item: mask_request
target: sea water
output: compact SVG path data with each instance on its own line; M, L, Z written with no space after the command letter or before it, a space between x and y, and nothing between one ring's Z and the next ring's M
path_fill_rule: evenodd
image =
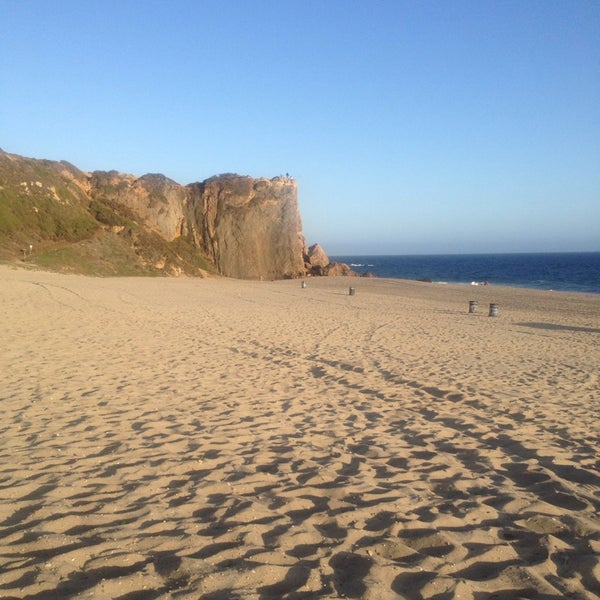
M587 253L531 253L440 255L331 256L330 261L343 262L351 266L353 270L361 274L369 272L379 277L415 280L430 280L434 282L488 284L524 287L537 289L582 292L600 294L600 251Z

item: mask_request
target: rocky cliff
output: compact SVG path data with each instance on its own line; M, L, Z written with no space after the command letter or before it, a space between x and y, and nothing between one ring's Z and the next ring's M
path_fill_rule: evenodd
M202 182L183 186L162 175L150 174L139 178L114 171L85 173L68 163L25 158L0 151L0 258L18 257L45 266L67 263L70 270L87 271L83 267L93 262L102 274L126 274L130 272L176 274L200 274L211 271L230 277L265 279L299 277L307 274L307 254L297 202L297 183L291 178L258 179L231 174L214 177ZM114 266L122 263L127 266L120 270Z
M270 180L230 175L222 175L188 187L189 193L186 217L183 222L182 234L191 236L195 245L211 258L220 273L239 278L290 278L303 276L305 272L304 256L305 245L297 202L297 183L289 178L278 177Z

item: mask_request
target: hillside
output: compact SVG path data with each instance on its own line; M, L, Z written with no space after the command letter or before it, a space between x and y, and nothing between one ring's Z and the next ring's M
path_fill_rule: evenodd
M306 272L306 250L297 203L297 183L290 178L258 179L231 174L217 176L204 181L183 186L159 174L148 174L139 178L114 171L86 173L69 163L28 158L0 151L0 260L30 264L47 269L98 275L179 275L202 276L213 274L242 278L282 278L303 276Z

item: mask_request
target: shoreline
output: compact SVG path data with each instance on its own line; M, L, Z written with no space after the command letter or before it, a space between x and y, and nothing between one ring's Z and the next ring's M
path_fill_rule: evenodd
M330 257L334 260L348 263L352 268L369 271L380 277L405 278L412 280L428 278L434 281L461 284L486 281L491 285L500 285L533 289L600 294L600 252L494 253L407 255L337 255Z
M488 287L496 289L501 288L523 290L545 293L580 294L596 297L600 296L600 292L596 293L576 290L558 289L550 288L530 287L525 285L511 284L498 284L491 282L485 284L479 283L475 285L467 282L445 281L429 281L431 282L391 277L382 277L376 276L375 279L385 279L394 280L402 282L412 282L421 283L425 285L455 286L459 287L476 288L483 288ZM359 275L358 279L366 279Z
M541 287L531 287L524 284L521 285L516 283L510 284L499 284L491 282L473 284L468 282L452 281L439 281L435 280L429 281L421 281L417 279L407 279L392 277L375 276L374 279L384 279L395 280L405 282L413 282L432 285L465 287L472 288L487 287L526 290L537 292L573 294L583 294L596 297L600 296L600 292L594 292L569 289L543 288ZM356 279L371 279L359 275Z
M489 282L485 285L481 284L474 285L468 282L446 281L421 281L417 279L406 279L395 277L376 276L372 277L354 276L343 276L323 277L306 275L308 276L291 279L270 280L269 283L295 281L300 282L304 281L332 280L354 282L386 280L402 283L438 286L455 286L459 288L477 288L508 289L521 290L544 293L570 294L591 296L596 298L600 297L600 293L572 290L539 288L516 284L508 285ZM0 270L4 267L9 269L52 274L70 276L87 277L92 279L109 280L141 279L158 280L218 280L254 283L268 283L255 279L239 279L216 275L204 277L180 276L164 276L159 274L152 276L145 274L137 276L88 275L79 273L47 270L33 264L11 262L11 261L0 261Z
M600 297L593 294L559 293L499 286L438 285L397 279L317 278L268 282L225 279L124 277L98 278L0 266L0 303L4 317L0 363L0 399L4 416L0 429L0 587L3 597L112 597L245 598L289 597L391 599L410 597L566 597L594 598L600 588L600 429L596 421L600 410ZM487 316L487 303L498 303L499 316ZM468 314L469 300L479 301L479 313Z

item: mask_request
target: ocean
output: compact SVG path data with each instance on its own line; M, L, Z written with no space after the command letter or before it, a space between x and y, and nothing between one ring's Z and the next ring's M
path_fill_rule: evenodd
M331 256L329 260L348 264L357 272L362 274L368 271L379 277L415 280L430 280L434 282L491 284L539 289L578 292L600 294L600 251L587 253L530 253L439 255Z

